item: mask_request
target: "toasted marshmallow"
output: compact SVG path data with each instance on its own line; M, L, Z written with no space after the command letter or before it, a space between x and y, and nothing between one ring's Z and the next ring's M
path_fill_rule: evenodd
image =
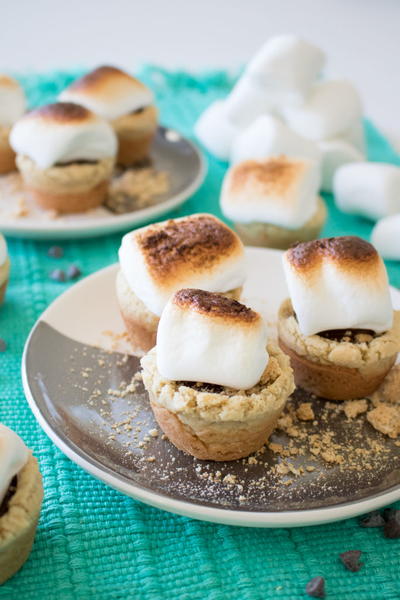
M248 77L243 76L237 83L225 101L226 109L226 113L229 119L236 125L240 127L244 127L249 125L259 116L273 110L273 106L268 93L259 85Z
M23 115L26 109L26 99L23 89L17 81L5 75L0 75L0 126L9 127L18 119Z
M117 146L116 136L110 124L100 117L81 106L71 103L56 103L44 106L28 113L18 121L13 127L10 134L10 143L15 152L30 157L39 167L44 169L52 166L60 162L69 162L77 160L97 160L112 157L116 154Z
M281 112L288 125L297 133L313 140L321 140L339 136L348 130L355 120L361 118L362 110L360 98L353 85L344 80L332 80L320 82L315 84L305 104L298 106L287 106L282 108Z
M371 236L371 241L377 250L384 259L393 260L400 260L400 213L386 217L378 221L372 231Z
M324 53L315 46L294 35L281 35L272 38L266 42L255 56L249 62L245 73L264 87L276 105L285 104L299 104L307 94L310 88L322 70L325 60Z
M8 256L7 245L4 237L1 233L0 236L0 268L6 261Z
M323 191L330 192L333 190L333 178L335 173L338 168L347 163L363 161L365 157L358 149L349 142L344 139L334 138L333 139L321 141L318 145L322 153L322 159L321 163L322 171L322 177L321 188Z
M131 289L142 301L151 312L159 316L171 295L185 286L195 286L208 291L224 293L242 286L245 276L244 248L238 236L217 218L207 214L196 214L190 216L158 223L130 232L123 237L119 253L121 270Z
M236 222L243 223L257 222L270 224L291 229L299 228L313 216L317 209L317 194L319 189L320 177L319 167L314 161L307 159L288 159L284 157L280 157L257 161L247 161L237 164L230 168L225 177L222 188L221 197L221 208L225 216Z
M393 312L386 270L382 260L373 246L360 238L353 236L333 237L298 244L288 250L283 257L283 264L288 288L301 333L307 336L330 330L345 329L368 329L380 333L392 328Z
M335 172L333 184L335 199L338 208L347 213L360 215L375 220L400 212L400 168L391 164L367 162L360 162L342 166Z
M120 69L110 66L101 66L92 71L74 82L59 95L59 100L63 102L72 102L83 106L107 120L112 120L152 104L154 100L151 90L141 82Z
M0 423L0 506L6 494L13 478L18 474L28 461L29 455L29 451L19 436L6 426Z
M212 103L201 115L195 125L195 133L198 139L209 152L219 159L225 161L229 160L233 140L240 130L230 119L227 114L226 105L225 101L218 100Z
M315 142L306 139L300 136L288 127L277 118L270 115L262 115L255 120L251 125L240 132L233 141L231 156L231 163L237 163L249 159L262 159L282 155L299 158L301 157L313 159L317 161L320 159L320 152Z
M162 313L157 333L157 367L162 377L169 380L199 382L219 385L237 389L248 389L257 384L268 363L266 327L260 315L237 301L198 289L182 289L175 294L167 304Z

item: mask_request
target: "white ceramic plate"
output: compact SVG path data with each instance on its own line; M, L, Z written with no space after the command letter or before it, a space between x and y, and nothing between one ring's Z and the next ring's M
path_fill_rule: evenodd
M280 460L271 452L266 450L256 465L248 466L239 461L224 463L197 461L174 448L168 440L147 435L155 426L145 390L140 385L132 394L119 394L121 380L129 381L139 368L138 359L124 356L120 336L124 330L114 292L114 281L118 266L114 265L94 274L78 283L58 298L43 314L34 327L26 344L22 366L24 390L33 413L44 430L58 447L71 459L94 476L127 495L164 510L198 519L244 526L279 527L303 526L339 520L367 512L400 499L400 459L398 449L392 441L375 431L364 419L362 425L357 425L362 439L377 439L388 447L388 454L383 458L376 457L375 471L364 473L361 467L356 473L317 462L314 456L298 457L304 466L311 459L317 468L289 485L286 476L277 481L270 478L270 466ZM281 252L253 248L246 250L249 276L244 291L245 302L261 312L267 321L273 334L275 317L279 304L287 295L281 267ZM244 491L202 477L201 472L214 473L218 470L225 474L235 474L244 484ZM344 440L352 439L354 424L344 423L343 412L331 418L329 423ZM400 308L400 292L392 290L394 305ZM313 404L316 416L324 401L316 399ZM283 442L276 431L273 435L274 441ZM315 430L326 427L321 419ZM318 483L317 474L326 482L323 486ZM261 479L262 486L251 487Z
M29 215L22 217L15 216L18 212L18 204L21 193L0 193L0 232L9 236L36 239L61 239L88 238L129 229L157 218L180 205L198 189L204 179L206 171L205 162L197 147L174 130L159 127L152 146L151 157L153 166L160 171L166 171L170 178L170 188L167 193L160 195L159 200L156 204L142 209L118 215L102 207L80 214L66 215L51 219L47 213L36 206L29 198L25 199L29 209Z

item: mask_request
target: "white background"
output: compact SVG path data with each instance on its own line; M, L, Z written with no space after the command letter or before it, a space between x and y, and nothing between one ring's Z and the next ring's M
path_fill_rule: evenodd
M121 0L0 0L0 69L10 71L31 69L40 70L63 67L92 66L102 63L112 63L132 70L142 62L155 62L170 68L184 67L193 70L222 67L234 68L244 63L271 34L291 32L298 33L323 47L329 58L327 73L331 76L344 76L353 80L362 94L366 113L396 142L400 137L400 31L400 0Z

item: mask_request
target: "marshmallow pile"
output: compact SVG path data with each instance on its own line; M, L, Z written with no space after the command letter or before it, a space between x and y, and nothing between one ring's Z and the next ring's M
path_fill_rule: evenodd
M168 302L162 313L157 333L157 367L161 376L169 380L209 383L239 389L249 389L258 383L268 363L267 340L266 327L260 315L237 301L215 294L196 289L181 289Z
M28 461L29 455L29 451L19 436L0 422L0 506L6 494L12 480L14 476L18 474Z
M382 260L373 246L360 238L353 236L339 237L322 239L295 245L284 254L283 263L288 289L301 333L306 336L330 330L343 329L369 329L378 333L386 331L392 327L393 312L386 270Z
M22 88L16 80L4 75L0 75L0 126L5 127L9 127L22 116L26 109L26 100L24 92Z
M283 155L294 158L310 158L320 162L322 170L322 190L331 191L333 173L342 164L363 160L365 152L362 125L362 107L358 93L350 82L343 80L318 80L325 63L325 56L319 48L294 35L282 35L270 39L249 62L241 78L226 99L217 101L207 108L198 121L195 128L198 138L208 150L218 158L236 163L248 159L261 159Z

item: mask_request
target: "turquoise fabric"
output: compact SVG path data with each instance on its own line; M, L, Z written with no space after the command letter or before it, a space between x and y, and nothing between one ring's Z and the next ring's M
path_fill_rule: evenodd
M24 398L20 375L20 362L24 343L32 325L49 303L70 285L51 282L47 275L52 268L76 262L86 275L115 261L120 238L119 234L93 240L64 242L65 257L57 262L47 257L49 243L8 239L13 272L6 301L0 312L0 336L8 342L8 350L0 356L0 420L15 429L34 451L40 462L45 488L45 500L34 548L30 558L20 573L0 588L0 600L101 600L105 599L184 600L253 600L305 598L304 587L309 578L318 575L326 576L328 600L398 600L400 596L400 540L386 540L379 529L362 530L354 519L318 527L271 530L238 528L204 523L168 514L131 500L92 478L65 457L50 441L38 426ZM181 72L170 73L155 67L146 67L140 75L156 92L162 122L191 137L194 120L212 100L226 94L233 81L223 72L194 76ZM204 185L174 216L209 210L219 215L218 193L226 165L208 156L209 171ZM53 100L58 92L76 76L76 71L20 76L32 106ZM356 233L368 238L372 224L360 219L339 214L328 197L330 216L324 234ZM400 164L399 158L371 123L366 122L370 158ZM359 573L350 573L338 562L338 554L349 549L362 549L364 566ZM400 286L400 268L391 262L388 266L392 284Z

